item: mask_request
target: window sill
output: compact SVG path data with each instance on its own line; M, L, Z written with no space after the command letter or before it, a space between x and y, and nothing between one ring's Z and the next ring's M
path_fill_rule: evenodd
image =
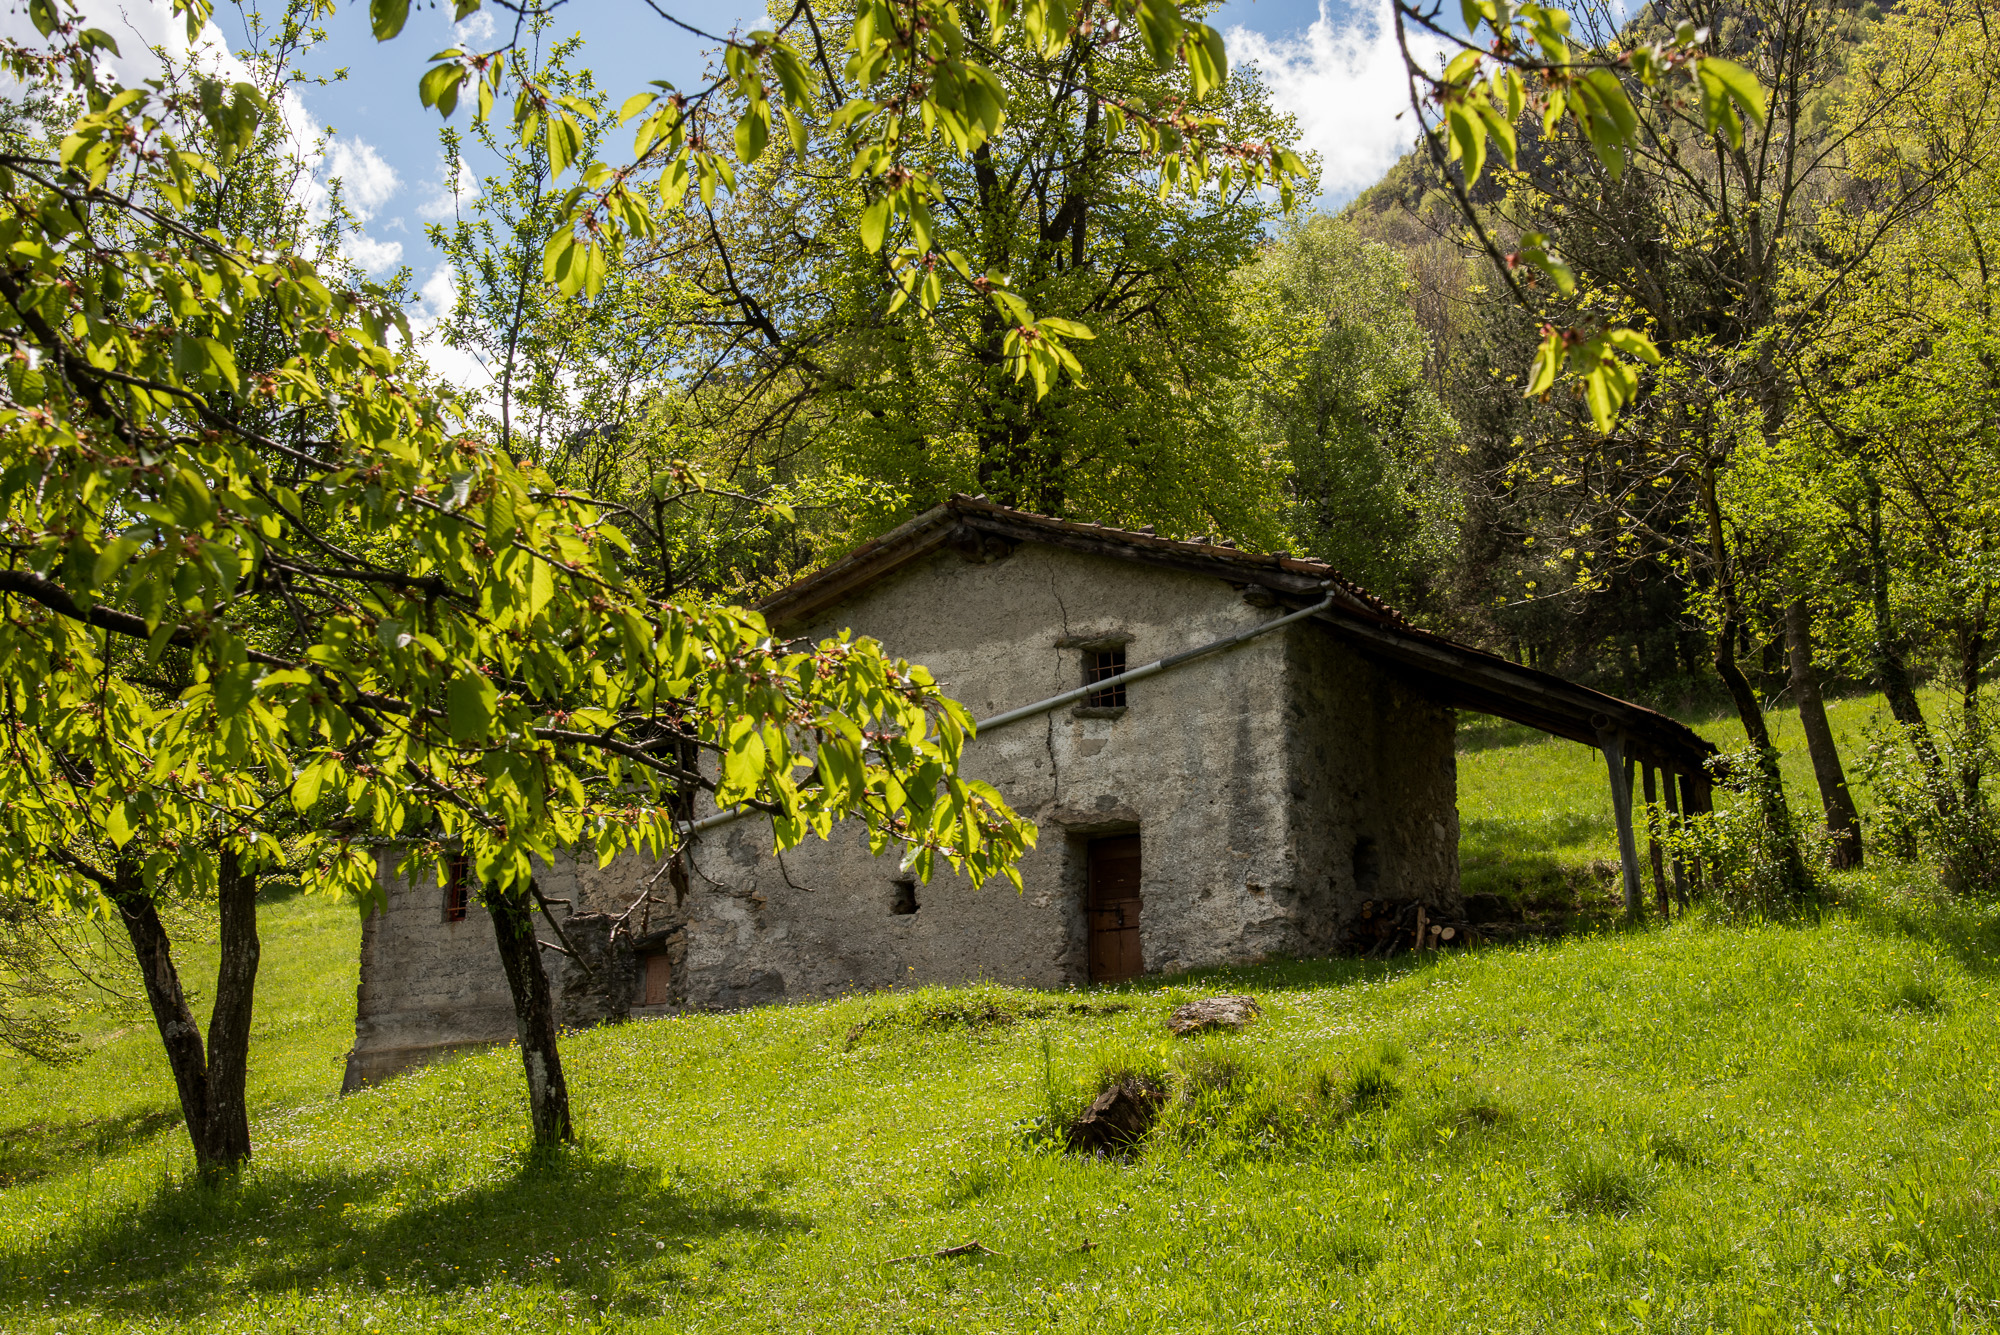
M1093 718L1116 719L1124 716L1130 706L1100 706L1076 705L1070 711L1071 716L1077 718Z

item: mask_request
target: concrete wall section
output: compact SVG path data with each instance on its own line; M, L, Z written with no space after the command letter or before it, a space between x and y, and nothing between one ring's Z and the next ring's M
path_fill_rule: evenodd
M1303 870L1302 954L1334 954L1365 900L1421 901L1437 911L1459 909L1454 715L1321 627L1306 624L1287 633L1292 798L1296 804L1296 862Z
M388 904L363 922L354 1049L349 1054L342 1090L350 1092L420 1063L458 1050L512 1040L516 1034L514 1013L489 915L474 896L462 921L445 920L445 893L432 870L420 873L414 883L396 874L397 852L384 850L378 857L378 875Z

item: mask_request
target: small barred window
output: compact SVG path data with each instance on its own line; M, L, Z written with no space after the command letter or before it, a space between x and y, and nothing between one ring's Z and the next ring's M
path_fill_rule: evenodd
M1087 652L1085 656L1085 684L1107 683L1087 696L1087 704L1091 707L1122 707L1127 704L1125 686L1118 678L1126 671L1126 658L1124 646Z
M470 877L467 857L462 854L451 857L448 867L444 904L444 920L448 922L464 921L467 917L470 898Z

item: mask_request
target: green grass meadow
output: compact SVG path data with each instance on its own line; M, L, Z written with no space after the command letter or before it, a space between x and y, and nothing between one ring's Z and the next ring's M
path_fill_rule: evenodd
M506 1050L463 1057L344 1100L334 1096L351 1032L357 922L348 907L300 897L267 908L253 1072L257 1161L232 1185L194 1183L150 1021L114 1006L92 1020L89 1057L69 1070L0 1065L0 1329L11 1331L1052 1331L1954 1331L2000 1327L2000 1157L1996 1149L2000 913L1922 903L1890 871L1844 881L1844 906L1809 924L1743 927L1689 920L1423 959L1286 963L1061 995L982 985L639 1023L572 1036L565 1046L583 1145L553 1159L527 1156L519 1059ZM1558 878L1610 855L1600 760L1584 747L1513 737L1470 728L1461 768L1465 858L1492 855L1492 884L1540 857ZM1149 1074L1171 1097L1148 1139L1118 1159L1077 1158L1054 1132L1113 1073ZM1220 989L1255 994L1267 1014L1243 1033L1174 1040L1163 1023L1173 1005ZM1866 725L1864 700L1836 707L1843 732Z

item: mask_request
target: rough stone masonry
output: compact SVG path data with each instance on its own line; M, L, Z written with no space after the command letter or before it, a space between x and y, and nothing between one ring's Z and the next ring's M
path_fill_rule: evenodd
M565 1025L694 1008L731 1008L861 990L989 979L1041 988L1334 950L1366 900L1396 899L1455 914L1458 884L1453 706L1436 681L1326 620L1308 619L1127 686L1121 703L1076 702L979 737L966 749L964 772L994 784L1042 833L1021 865L1023 892L996 882L979 891L949 873L918 886L891 855L871 857L858 827L774 857L767 825L748 818L696 837L676 892L642 859L558 858L539 882L561 911L575 957L545 955ZM960 497L788 588L764 606L776 630L816 638L847 629L931 670L980 719L1067 692L1107 665L1135 666L1220 639L1328 597L1358 626L1478 655L1408 627L1396 614L1317 563L1058 521ZM448 1051L512 1038L514 1018L487 915L429 875L403 882L384 853L385 908L365 923L350 1089ZM660 892L627 915L650 880Z

